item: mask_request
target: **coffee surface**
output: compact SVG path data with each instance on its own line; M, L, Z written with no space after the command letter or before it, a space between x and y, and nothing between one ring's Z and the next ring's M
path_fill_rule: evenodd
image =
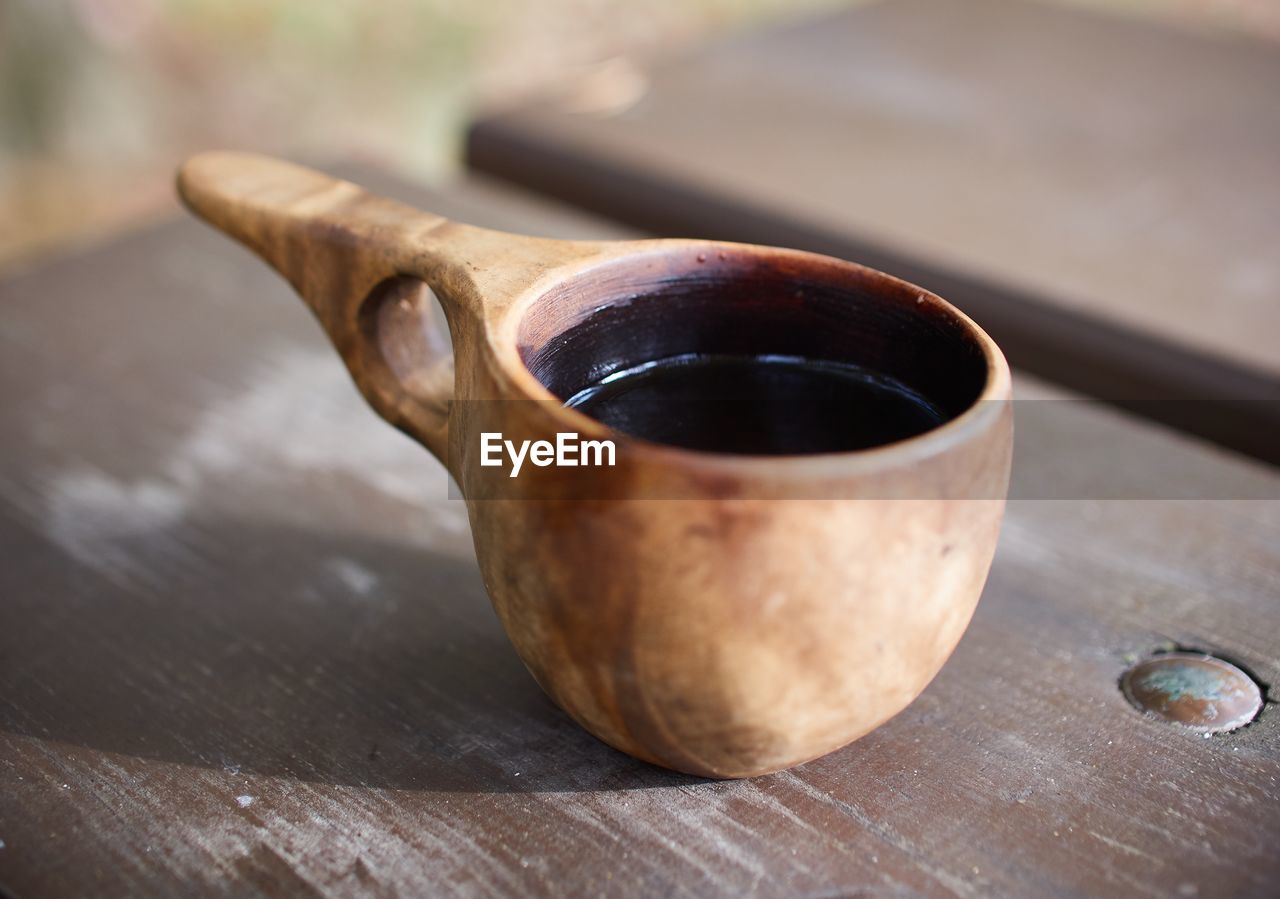
M564 403L630 436L689 449L749 455L788 455L853 451L888 444L921 434L941 424L945 417L929 402L893 379L854 365L784 356L743 356L688 354L660 359L615 372L574 394Z

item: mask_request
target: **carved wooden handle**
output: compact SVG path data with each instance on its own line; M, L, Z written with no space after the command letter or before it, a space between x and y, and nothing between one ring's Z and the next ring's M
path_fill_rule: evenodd
M447 414L453 391L452 360L438 328L423 325L433 312L424 280L448 280L452 257L444 252L443 230L470 233L477 231L388 199L368 194L357 186L290 163L250 154L211 151L191 158L178 171L178 193L196 215L249 247L288 279L315 314L342 357L361 392L378 413L445 460L447 445Z
M211 151L191 158L178 171L178 193L196 215L248 246L286 277L311 308L345 362L356 385L378 414L430 449L447 464L448 418L454 394L453 359L438 327L432 326L433 306L427 286L439 297L452 333L453 348L464 360L487 348L518 294L564 267L617 249L621 244L554 240L503 233L455 222L364 191L357 186L287 162L250 154Z

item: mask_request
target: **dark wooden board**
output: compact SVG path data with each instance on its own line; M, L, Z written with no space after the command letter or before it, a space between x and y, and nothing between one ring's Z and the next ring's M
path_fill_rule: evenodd
M193 222L179 220L0 281L0 883L16 897L221 895L1128 896L1271 896L1280 876L1280 723L1272 708L1245 730L1208 740L1140 717L1115 688L1127 658L1172 643L1219 650L1274 684L1280 677L1280 507L1276 474L1108 411L1077 405L1019 431L1024 479L1054 484L1074 499L1013 501L991 579L972 628L935 683L905 713L849 748L789 772L745 782L703 782L639 764L588 737L545 699L508 646L476 576L462 503L449 497L441 466L366 410L316 326L282 282L240 248ZM473 182L427 195L363 171L360 179L460 219L545 234L610 236L612 227ZM1163 461L1132 476L1179 483L1180 495L1271 499L1090 500L1099 463L1081 446L1133 445ZM1023 396L1055 396L1024 377Z
M655 232L800 247L865 262L930 287L974 315L1025 370L1274 462L1280 462L1280 252L1280 103L1280 47L1242 37L1187 33L1020 0L899 0L858 6L819 19L741 36L653 66L648 89L634 106L606 114L581 111L583 91L603 92L594 82L475 124L467 146L471 166ZM1171 397L1241 400L1188 404L1148 402Z

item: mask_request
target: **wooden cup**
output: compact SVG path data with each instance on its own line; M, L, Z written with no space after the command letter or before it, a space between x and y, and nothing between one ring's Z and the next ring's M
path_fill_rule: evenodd
M244 154L206 153L189 160L178 174L179 193L193 212L250 247L287 278L316 315L372 408L441 458L466 497L479 565L498 616L522 659L544 690L586 729L614 747L656 764L707 777L739 777L775 771L825 754L865 734L907 706L940 670L970 620L992 560L1007 489L1012 442L1009 370L998 348L972 321L937 296L884 274L842 261L798 251L691 240L572 242L511 235L451 222L289 163ZM947 422L920 436L866 451L770 457L695 452L627 437L564 405L562 400L605 371L685 352L779 353L861 364L898 378L945 410ZM611 467L529 468L514 479L479 465L481 430L500 430L508 439L555 439L560 432L617 442L617 463ZM453 348L431 320L433 291L445 312Z

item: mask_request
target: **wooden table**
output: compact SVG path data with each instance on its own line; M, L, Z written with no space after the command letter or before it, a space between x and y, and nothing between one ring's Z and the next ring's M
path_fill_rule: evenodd
M1053 416L1021 416L1019 452L1023 496L1072 496L1012 501L992 577L970 631L937 680L906 712L851 747L789 772L741 782L706 782L641 765L591 739L546 700L516 658L491 612L474 566L463 503L449 498L442 467L367 411L317 328L283 283L243 250L192 221L177 220L0 281L0 881L14 897L219 895L894 896L1275 896L1280 871L1280 719L1270 707L1247 729L1209 739L1140 716L1115 686L1129 661L1172 643L1217 651L1246 665L1264 682L1280 681L1280 479L1275 472L1094 406L1066 403ZM363 171L360 179L459 219L556 235L614 235L614 227L474 181L427 194ZM1121 485L1083 447L1126 446L1159 464L1133 467ZM1133 496L1169 496L1174 481L1183 499L1098 499L1110 484ZM1023 396L1058 395L1022 377Z
M864 262L935 289L981 319L1017 366L1273 462L1280 462L1280 166L1280 46L1235 36L1184 33L1022 0L892 0L731 39L652 67L647 91L634 106L598 112L617 66L579 87L476 124L467 150L472 166L659 233L802 247Z

